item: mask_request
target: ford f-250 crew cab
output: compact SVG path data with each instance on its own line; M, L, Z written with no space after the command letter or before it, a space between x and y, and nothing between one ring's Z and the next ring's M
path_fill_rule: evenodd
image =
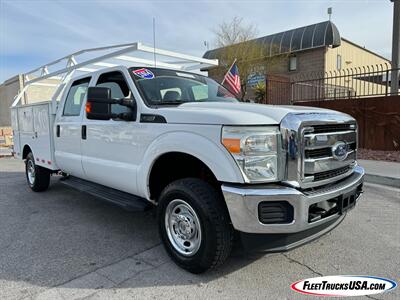
M357 142L357 124L351 116L334 111L308 107L263 105L239 102L230 92L210 78L186 71L196 67L216 65L215 61L148 47L136 42L106 55L80 63L68 57L68 67L51 73L47 65L38 70L42 73L35 78L30 71L26 86L57 76L60 84L51 101L18 105L28 86L17 96L12 109L12 119L16 156L26 161L27 182L33 191L39 192L48 189L51 174L62 174L60 182L133 210L143 210L151 206L156 206L159 232L167 252L178 265L194 273L199 273L222 264L230 253L235 233L247 248L277 251L287 250L316 238L329 231L341 222L349 209L354 207L362 192L364 170L356 164ZM173 58L179 62L157 60L155 68L153 62L126 54L140 52ZM132 65L128 66L115 64L118 58Z

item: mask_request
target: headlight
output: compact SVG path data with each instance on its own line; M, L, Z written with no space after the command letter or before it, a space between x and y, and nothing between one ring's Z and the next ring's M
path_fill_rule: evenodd
M280 133L278 127L263 127L259 126L255 127L242 127L224 126L222 132L222 143L229 152L233 155L245 178L245 182L258 182L277 181L279 177L278 174L278 145Z

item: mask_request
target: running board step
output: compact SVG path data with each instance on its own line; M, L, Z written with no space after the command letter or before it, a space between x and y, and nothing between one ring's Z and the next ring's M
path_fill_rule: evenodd
M89 194L106 201L117 205L127 210L132 211L145 211L151 208L153 206L150 202L143 198L111 188L75 177L70 176L60 180L60 183L64 185Z

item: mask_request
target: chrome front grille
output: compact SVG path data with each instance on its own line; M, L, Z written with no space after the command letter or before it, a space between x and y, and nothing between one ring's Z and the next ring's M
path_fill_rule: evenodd
M320 133L335 132L351 130L352 128L352 124L327 124L325 125L316 125L312 126L314 130L312 131L315 133Z
M308 176L313 176L313 180L314 182L328 179L337 177L338 176L345 174L351 169L351 166L348 165L340 168L322 172L317 173L313 174L306 174L306 178Z
M357 132L356 123L354 119L347 115L338 113L312 113L310 114L290 114L285 117L281 124L281 128L283 140L283 148L287 151L286 170L286 176L288 184L302 188L309 188L321 186L337 181L350 175L356 165L357 141Z
M303 167L303 182L313 182L317 183L336 180L351 173L356 161L356 151L357 135L355 123L348 123L344 124L329 124L325 125L309 126L304 130L303 140L304 144ZM344 159L339 159L335 157L333 149L337 143L342 143L346 149L347 154Z
M323 148L311 149L305 150L305 159L312 158L321 158L330 156L332 153L332 147L325 147ZM356 149L356 142L351 142L353 143L349 143L348 146L350 151L355 151Z

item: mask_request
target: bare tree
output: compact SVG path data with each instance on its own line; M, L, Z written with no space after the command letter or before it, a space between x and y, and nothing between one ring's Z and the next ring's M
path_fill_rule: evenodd
M254 60L263 56L263 49L254 39L256 36L258 31L256 26L252 24L245 24L242 18L235 17L229 22L225 21L218 25L217 29L213 31L216 37L215 42L216 46L220 48L218 52L218 57L220 61L220 64L226 71L236 59L239 70L241 81L242 93L241 98L244 99L247 91L247 87L246 82L249 75L253 73L256 65Z
M241 98L244 99L247 92L247 80L250 75L257 72L265 74L265 66L268 60L268 64L272 64L272 58L266 56L266 49L255 38L258 32L257 27L253 24L245 24L242 18L235 17L229 22L225 21L218 25L216 29L213 31L215 35L215 44L217 47L217 56L220 62L221 69L223 69L225 73L236 58L241 80L242 93ZM260 71L260 66L264 67Z
M229 22L225 21L218 25L217 29L214 32L216 36L216 42L215 40L216 47L220 48L248 41L255 38L258 31L256 26L252 24L247 24L247 25L243 23L243 19L236 16Z

